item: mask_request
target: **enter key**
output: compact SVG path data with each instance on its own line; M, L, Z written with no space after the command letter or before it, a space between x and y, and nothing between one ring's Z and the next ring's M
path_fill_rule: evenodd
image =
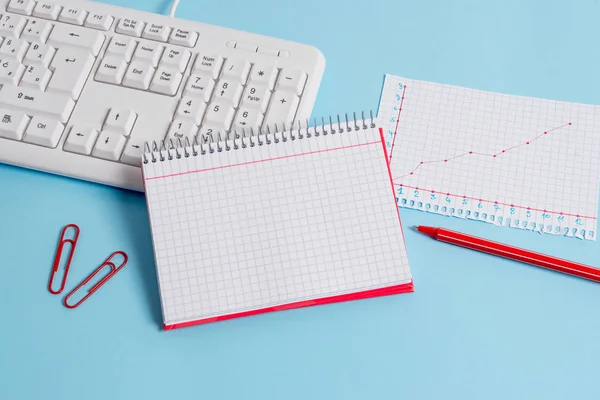
M56 92L66 94L74 100L78 99L92 69L95 58L88 51L64 47L57 50L50 67L53 74L47 88L48 91Z

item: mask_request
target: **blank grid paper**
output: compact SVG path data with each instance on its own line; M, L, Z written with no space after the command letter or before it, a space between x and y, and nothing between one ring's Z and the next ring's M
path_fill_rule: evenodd
M403 78L387 75L381 100L379 118L384 130L388 151L391 155L391 168L399 205L452 216L476 219L496 224L595 240L597 219L600 172L600 107L596 106L501 94Z
M347 293L410 283L411 277L401 229L379 132L376 128L363 131L300 139L161 162L144 164L144 175L165 324L178 323Z

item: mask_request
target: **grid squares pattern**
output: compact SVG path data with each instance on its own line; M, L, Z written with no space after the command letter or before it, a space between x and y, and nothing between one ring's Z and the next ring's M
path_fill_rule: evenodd
M493 201L587 217L595 231L600 177L600 107L596 106L495 93L409 79L387 75L381 100L379 120L387 133L396 129L398 83L407 87L400 117L391 167L395 184ZM470 202L462 209L477 213L476 202ZM469 152L475 153L444 162L444 160ZM530 141L544 132L549 133Z
M363 131L323 136L274 144L144 164L144 174L164 320L167 324L191 321L199 319L411 282L411 276L386 162L378 129L368 129Z

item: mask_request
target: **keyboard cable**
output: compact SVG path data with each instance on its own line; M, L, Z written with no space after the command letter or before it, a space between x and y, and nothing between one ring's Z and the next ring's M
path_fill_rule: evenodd
M171 17L175 17L175 13L178 5L180 1L181 0L173 0L173 2L170 11L169 16Z

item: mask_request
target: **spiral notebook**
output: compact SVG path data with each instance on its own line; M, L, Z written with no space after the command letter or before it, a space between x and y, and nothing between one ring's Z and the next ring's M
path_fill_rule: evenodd
M176 143L146 144L142 165L165 330L268 312L386 295L413 292L413 285L381 130L368 118L278 131L274 129L262 131L255 135L233 134L226 139L202 136Z

